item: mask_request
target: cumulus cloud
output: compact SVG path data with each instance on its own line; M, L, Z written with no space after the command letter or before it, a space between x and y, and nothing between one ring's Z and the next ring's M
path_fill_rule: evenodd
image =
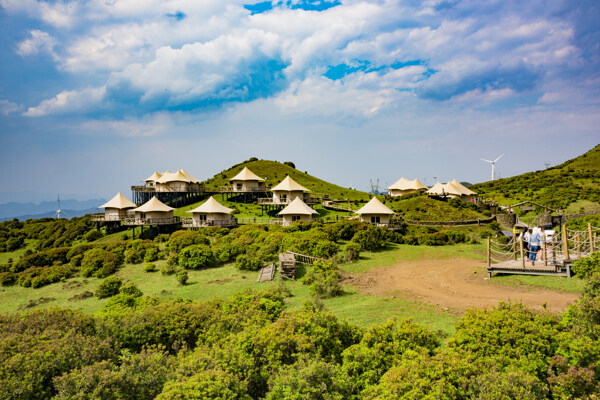
M2 114L6 116L19 112L22 108L23 107L19 105L10 101L6 100L2 99L4 100L0 100L0 114Z
M39 30L30 30L31 37L19 43L17 53L23 56L34 55L40 53L44 53L53 54L53 49L56 44L56 40L47 33Z
M575 80L582 90L590 90L583 80L595 82L598 68L589 68L590 45L574 22L582 20L580 12L571 11L567 3L550 6L541 1L445 2L436 0L423 2L360 0L344 1L304 0L263 2L208 0L200 2L191 0L94 0L86 1L0 0L0 4L9 12L27 14L56 28L56 32L36 30L17 47L20 55L33 55L43 52L52 53L59 69L77 76L95 74L106 88L103 100L133 109L141 114L165 110L190 111L216 107L233 102L248 102L264 98L277 98L280 104L294 104L303 96L312 97L303 88L332 91L332 97L356 96L358 90L371 106L361 108L364 115L375 115L379 109L393 104L399 93L409 92L424 99L441 102L453 99L461 102L486 98L485 102L503 101L530 91L542 96L549 80ZM28 110L26 116L65 111L60 102L73 103L68 99L89 89L66 91ZM87 101L72 109L87 113L86 107L95 107L95 102ZM594 34L592 23L585 24L586 38ZM335 66L344 72L340 76L327 75ZM324 75L344 82L328 82L318 77ZM586 3L585 7L595 9L593 5Z
M38 106L29 108L22 115L29 117L39 117L51 114L72 114L83 111L88 113L91 109L99 107L106 92L106 87L99 87L97 88L87 88L79 90L68 91L64 91L58 94L52 99L42 101Z

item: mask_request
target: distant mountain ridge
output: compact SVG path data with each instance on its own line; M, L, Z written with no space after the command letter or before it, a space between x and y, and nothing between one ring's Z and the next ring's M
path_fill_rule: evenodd
M11 202L0 204L0 220L5 220L15 218L23 219L30 218L34 218L53 217L56 213L58 206L57 201L45 201L37 204L31 202L25 203ZM69 217L84 215L80 211L86 211L86 213L97 212L97 207L108 201L104 199L93 199L82 201L71 199L61 200L61 209L67 213L70 212Z

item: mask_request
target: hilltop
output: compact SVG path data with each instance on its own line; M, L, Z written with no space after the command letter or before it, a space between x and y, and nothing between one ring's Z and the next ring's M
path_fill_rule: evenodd
M506 205L525 200L535 201L556 208L560 207L574 211L600 208L600 144L584 154L549 169L535 171L512 177L474 185L470 188L478 193L483 198L492 197L501 204Z
M315 177L305 172L300 171L289 165L294 163L285 164L276 161L264 160L259 160L255 158L249 158L251 159L235 165L217 174L205 182L207 189L216 188L230 185L229 180L241 171L244 167L248 167L251 171L261 177L266 178L267 186L274 186L280 182L288 175L301 185L312 191L315 196L327 194L331 199L350 200L367 200L371 197L368 193L338 186Z

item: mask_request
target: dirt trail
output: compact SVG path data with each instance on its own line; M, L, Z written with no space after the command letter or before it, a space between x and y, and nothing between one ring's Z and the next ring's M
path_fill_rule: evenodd
M461 312L470 307L482 308L496 306L499 301L520 301L535 308L542 308L542 304L546 303L548 309L555 311L563 311L578 298L579 294L543 289L537 289L502 286L493 283L487 279L487 272L482 266L482 262L470 259L450 259L446 260L425 260L401 262L391 266L372 269L362 274L345 274L343 278L343 284L355 286L363 293L387 296L402 294L407 295L412 298L455 311Z

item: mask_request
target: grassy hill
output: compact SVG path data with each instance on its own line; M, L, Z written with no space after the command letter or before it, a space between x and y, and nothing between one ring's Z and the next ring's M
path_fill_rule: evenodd
M287 175L303 186L312 191L315 196L327 194L331 199L350 200L367 200L371 197L368 193L342 187L319 179L285 164L275 161L251 159L235 165L217 174L205 182L207 188L217 188L221 186L230 186L229 179L235 176L246 166L253 172L259 176L267 179L267 186L274 186L281 182Z
M459 208L452 206L453 203L442 201L432 199L425 195L419 196L412 196L405 199L401 197L392 198L391 200L386 201L386 205L394 211L402 214L404 219L408 220L423 221L454 221L473 220L486 218L486 216L476 211L465 207Z
M573 211L587 210L600 208L600 144L591 150L576 158L554 167L494 181L474 185L470 188L479 193L481 197L490 197L496 199L500 204L507 205L526 200L538 202L554 208L561 207Z

